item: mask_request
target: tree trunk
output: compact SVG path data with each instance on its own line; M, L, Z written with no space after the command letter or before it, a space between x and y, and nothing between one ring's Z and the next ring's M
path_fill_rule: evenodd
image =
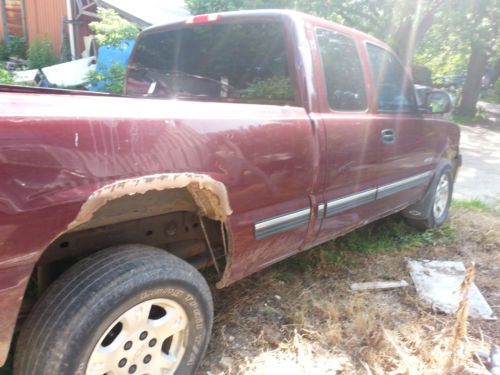
M500 57L495 64L493 74L490 81L491 85L493 85L493 87L498 79L499 79L500 75Z
M412 18L407 18L400 26L396 32L395 37L395 51L404 65L406 66L410 66L412 62L416 48L423 39L425 35L432 25L433 23L433 13L427 13L418 21L416 21Z
M471 116L475 116L477 109L477 104L481 90L482 78L486 69L488 61L488 55L484 46L477 44L473 44L472 47L468 65L468 69L466 78L462 92L462 98L457 111L460 115Z

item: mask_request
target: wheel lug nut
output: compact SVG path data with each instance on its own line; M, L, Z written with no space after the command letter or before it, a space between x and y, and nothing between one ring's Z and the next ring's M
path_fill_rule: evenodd
M132 365L129 369L129 374L132 374L136 372L137 368L137 366L136 365Z
M119 361L118 365L121 369L122 368L126 365L127 361L125 358L123 358Z
M151 358L151 354L150 356L149 354L145 356L143 360L144 363L146 364L150 362L152 357Z
M153 340L152 338L149 342L149 347L154 347L156 345L157 341L154 337Z
M147 331L143 331L140 335L139 337L141 341L142 340L146 339L147 335L148 335Z
M124 346L125 351L126 350L128 350L132 347L132 343L131 341L127 341Z

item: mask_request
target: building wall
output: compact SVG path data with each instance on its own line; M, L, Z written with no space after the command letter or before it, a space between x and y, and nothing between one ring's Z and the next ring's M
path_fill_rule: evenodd
M51 40L54 46L55 51L59 54L62 40L62 19L66 14L66 0L24 0L25 8L26 25L29 42L37 38L47 38Z
M21 37L25 36L24 35L23 31L22 16L22 9L21 0L5 0L6 11L7 15L7 27L9 31L9 35L13 35ZM3 39L2 13L0 11L0 39Z
M0 40L3 40L3 29L2 14L0 10L0 12Z
M9 35L15 35L20 37L24 36L22 24L22 13L21 0L6 0L7 22L7 26L9 31Z

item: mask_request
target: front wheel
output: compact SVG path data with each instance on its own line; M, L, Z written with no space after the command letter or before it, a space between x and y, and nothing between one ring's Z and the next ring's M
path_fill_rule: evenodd
M453 189L453 175L451 167L449 166L443 168L437 178L436 182L432 187L433 190L431 199L427 203L431 206L426 209L429 213L427 218L419 219L407 218L407 221L410 225L420 229L429 229L442 226L448 217L451 201Z
M213 318L213 308L210 290L206 282L196 269L185 262L161 250L141 245L130 245L104 250L79 262L59 278L50 288L31 313L20 335L15 356L14 375L68 375L169 374L194 374L202 359L209 339Z

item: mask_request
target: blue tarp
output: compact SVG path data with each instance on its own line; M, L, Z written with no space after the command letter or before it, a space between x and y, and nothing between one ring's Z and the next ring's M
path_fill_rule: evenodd
M129 58L135 44L135 40L123 40L120 45L116 47L104 46L99 47L97 61L96 72L105 74L113 64L119 64L125 66L127 66ZM97 91L104 86L104 82L100 82L97 86L90 86L89 89L91 91Z

